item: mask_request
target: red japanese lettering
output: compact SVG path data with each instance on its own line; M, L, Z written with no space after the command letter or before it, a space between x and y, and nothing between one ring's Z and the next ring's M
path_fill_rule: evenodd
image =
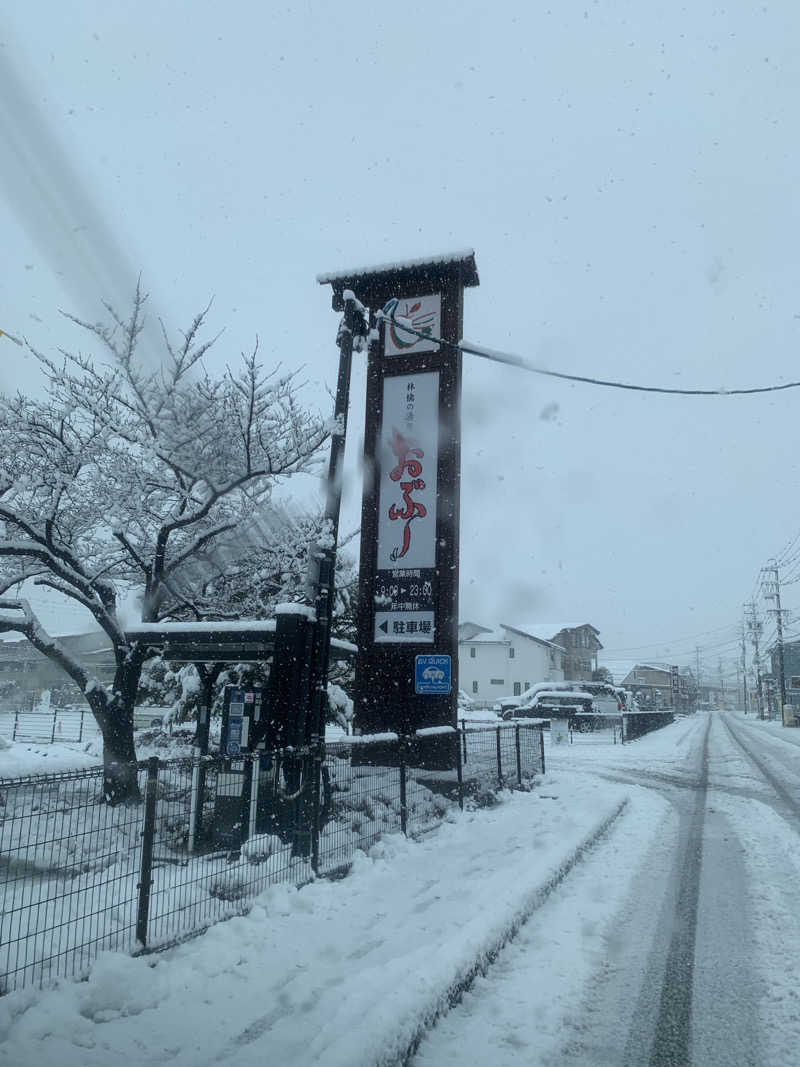
M418 461L424 458L424 451L417 448L411 448L409 442L395 429L391 442L391 448L398 461L398 465L390 471L391 480L398 481L406 474L413 478L418 477L422 472L422 464Z

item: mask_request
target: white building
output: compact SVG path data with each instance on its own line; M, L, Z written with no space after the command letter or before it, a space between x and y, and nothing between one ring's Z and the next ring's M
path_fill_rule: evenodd
M504 696L520 694L538 681L564 681L564 648L527 632L522 628L503 624L495 631L471 622L465 622L459 625L459 685L475 702L490 704Z

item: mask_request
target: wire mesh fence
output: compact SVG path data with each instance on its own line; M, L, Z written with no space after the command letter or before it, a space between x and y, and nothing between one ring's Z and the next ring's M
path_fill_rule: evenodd
M103 949L130 951L158 948L199 932L215 922L245 912L263 889L281 883L301 885L318 875L333 875L346 869L358 850L367 850L387 833L423 834L484 790L521 786L544 771L544 743L539 726L514 725L464 732L442 727L408 737L352 738L316 749L257 752L237 758L151 759L137 765L141 803L113 806L103 802L103 769L0 781L0 992L45 983L58 976L80 975Z
M129 949L134 948L141 846L142 813L139 806L112 807L102 802L103 769L43 776L0 782L0 879L3 885L0 906L0 969L2 990L41 983L57 976L78 973L104 948Z
M53 743L57 741L72 742L80 742L99 735L99 730L92 714L87 710L64 708L53 708L47 711L25 710L0 710L0 733L12 741Z

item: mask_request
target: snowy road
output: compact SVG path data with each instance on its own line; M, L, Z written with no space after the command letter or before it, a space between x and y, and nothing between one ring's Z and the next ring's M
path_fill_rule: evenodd
M531 793L505 793L497 806L453 815L438 831L415 842L391 836L357 860L349 877L296 890L277 886L265 893L248 916L215 926L204 936L162 954L134 959L104 952L85 981L0 996L0 1063L23 1067L56 1061L62 1067L102 1067L110 1062L196 1067L220 1062L243 1067L290 1063L303 1067L393 1067L410 1061L417 1067L528 1067L794 1066L800 1046L800 732L715 713L683 720L625 746L571 746L548 752L548 773Z
M684 760L636 768L630 761L636 745L624 749L625 758L585 761L585 773L655 792L666 802L660 823L650 827L646 843L628 815L534 917L488 972L423 1041L413 1062L416 1067L487 1063L514 1065L698 1065L797 1064L800 1033L800 911L798 851L800 822L800 739L792 730L776 737L761 724L719 713L684 723ZM620 869L620 859L636 863L633 878ZM567 759L551 755L551 769Z

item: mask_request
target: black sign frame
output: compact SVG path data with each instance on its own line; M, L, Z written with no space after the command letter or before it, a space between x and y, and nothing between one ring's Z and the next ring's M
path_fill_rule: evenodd
M365 735L392 731L407 734L426 726L457 726L458 664L458 614L462 356L458 349L447 344L434 351L385 356L386 323L376 315L393 297L401 301L437 294L441 297L440 337L457 345L463 333L463 288L479 284L473 252L438 259L322 278L334 287L333 305L338 311L343 305L343 295L348 289L369 309L372 332L368 354L359 591L358 632L355 689L354 727ZM416 604L414 611L433 611L435 625L434 641L376 641L376 611L386 604L386 587L392 576L377 568L380 490L379 441L382 430L384 379L434 371L439 373L436 544L435 565L428 574L397 574L397 584L409 587L415 580L426 589L418 598L400 599L395 603ZM453 668L452 688L448 694L420 694L415 692L415 657L419 654L450 655Z

